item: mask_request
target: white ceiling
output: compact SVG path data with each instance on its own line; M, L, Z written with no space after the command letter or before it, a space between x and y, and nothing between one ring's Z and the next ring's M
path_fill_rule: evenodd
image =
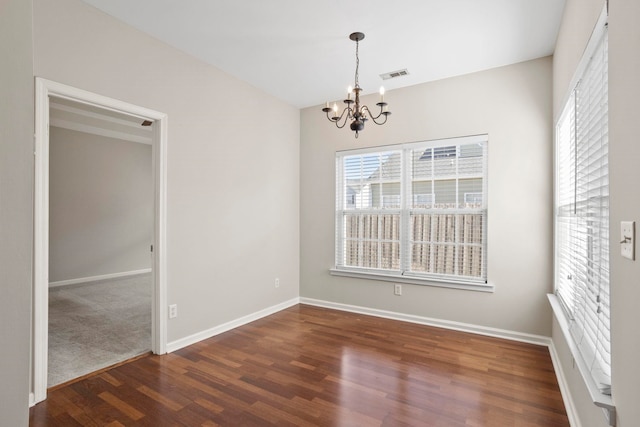
M360 42L360 84L365 94L376 92L383 83L380 74L407 68L410 75L384 81L387 90L469 73L546 56L553 53L565 0L288 0L83 0L111 15L177 48L201 59L297 107L305 107L344 98L347 85L353 85L355 66L355 43L347 38L355 30L365 33L366 38Z

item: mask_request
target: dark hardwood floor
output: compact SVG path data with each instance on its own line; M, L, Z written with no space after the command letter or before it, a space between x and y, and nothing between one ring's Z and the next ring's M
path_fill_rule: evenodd
M38 426L311 426L569 426L548 350L544 347L304 305L299 305L164 356L147 356L49 392L48 399L30 410L30 425Z

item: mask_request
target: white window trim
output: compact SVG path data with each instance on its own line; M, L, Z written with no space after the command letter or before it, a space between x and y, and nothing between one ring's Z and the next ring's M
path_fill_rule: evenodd
M390 273L386 270L362 269L358 269L354 267L346 268L334 267L329 270L331 275L336 276L358 278L398 283L418 285L457 289L491 293L495 291L494 284L486 283L471 282L467 283L462 280L454 280L444 277L442 279L426 278L410 275L402 275L401 271L396 274Z
M494 285L489 282L488 277L486 280L435 274L431 273L428 277L423 276L418 273L389 270L381 270L368 268L335 266L329 269L330 275L410 284L485 292L494 292ZM425 141L363 148L358 150L343 150L355 154L363 154L390 151L401 151L409 149L414 146L422 146L426 148L445 146L448 139L439 139L441 140ZM488 134L449 138L456 145L461 145L484 142L488 142ZM486 198L488 183L485 175L483 181L483 193L486 204ZM441 212L454 214L461 213L458 209L448 209ZM408 222L405 218L405 227L401 227L401 234L405 233ZM409 240L401 237L401 245L407 245ZM485 214L483 221L483 227L488 234ZM380 211L384 213L398 213L390 209ZM401 215L408 214L409 210L400 211ZM336 228L336 247L338 243L337 226ZM488 245L485 239L485 258ZM486 213L488 209L484 208L479 210ZM337 170L338 174L342 174L343 170ZM342 181L343 177L339 175L338 180ZM483 269L487 268L485 259ZM469 210L463 210L464 213L469 213Z

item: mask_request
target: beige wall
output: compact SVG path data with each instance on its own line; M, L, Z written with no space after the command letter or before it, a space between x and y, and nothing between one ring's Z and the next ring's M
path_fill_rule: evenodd
M640 3L635 0L610 0L609 5L609 158L610 180L610 279L611 283L612 395L618 414L618 427L636 426L640 417L640 366L637 361L640 350L640 335L637 330L640 319L637 303L640 299L640 263L622 258L619 253L620 221L627 220L640 221L640 194L634 184L640 183L640 146L637 142L640 131L640 85L637 80L640 73ZM568 85L604 4L603 0L568 0L554 59L554 98L557 114L561 102L569 89ZM576 371L572 366L572 360L559 328L553 327L553 340L561 355L561 360L582 424L587 427L608 425L600 411L593 406Z
M35 75L168 114L168 187L167 238L168 304L178 304L179 316L168 323L168 342L197 333L298 296L299 264L299 224L298 201L299 172L299 114L298 110L220 71L139 32L78 0L35 0L34 5L34 61ZM276 289L273 282L280 277L280 287Z
M153 195L151 145L121 140L51 126L50 130L49 171L49 281L53 282L127 272L151 268L150 248L153 229Z
M0 426L22 427L28 425L30 296L31 284L32 229L33 147L33 107L32 8L31 0L1 0L0 5L0 55L2 66L0 82L0 286L2 293L0 300L0 336L2 360L0 364Z
M301 296L323 300L545 336L551 334L551 311L544 295L552 289L552 249L551 88L551 57L388 92L385 96L393 113L385 126L377 127L370 122L357 140L348 129L339 130L329 123L318 106L301 111ZM329 270L334 264L335 150L478 134L489 134L488 223L488 280L495 288L495 293L488 293L404 284L402 297L393 296L392 283L361 279L330 276ZM375 98L368 98L366 104L376 103Z

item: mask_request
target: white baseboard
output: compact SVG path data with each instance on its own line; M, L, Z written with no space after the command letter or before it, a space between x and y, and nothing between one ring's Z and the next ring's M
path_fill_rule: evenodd
M300 303L333 309L391 319L454 330L522 342L547 346L552 342L549 337L506 330L452 321L431 318L420 316L363 307L307 298L300 298Z
M569 389L568 383L561 365L559 356L552 340L550 340L550 344L548 346L552 362L563 400L569 421L571 427L581 427L581 424L576 407Z
M51 288L89 282L119 278L149 273L153 270L150 268L146 268L148 269L143 269L124 272L106 274L102 275L79 278L52 282L49 283L49 287Z
M35 396L33 392L30 392L29 395L29 408L33 407L35 404Z
M270 315L300 303L300 299L296 297L290 300L264 309L206 330L180 339L167 344L167 354L209 338L262 318Z

